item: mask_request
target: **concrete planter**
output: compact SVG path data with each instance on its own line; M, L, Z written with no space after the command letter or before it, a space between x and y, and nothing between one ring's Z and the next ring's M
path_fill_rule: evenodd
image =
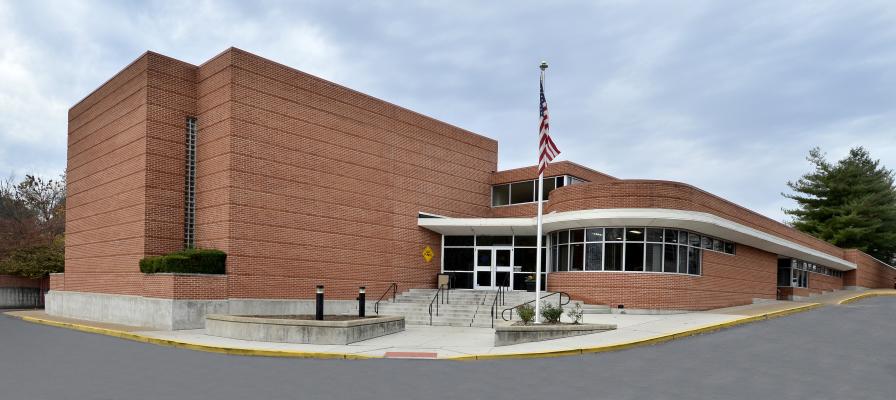
M327 321L284 319L276 316L263 317L220 315L211 314L206 316L206 334L215 336L254 341L293 343L320 344L347 344L352 343L399 332L405 329L404 317L394 316L380 316L356 320L340 321Z
M495 328L495 346L503 346L530 342L541 341L602 332L616 329L616 325L604 324L571 324L549 325L543 324L539 325L499 326Z

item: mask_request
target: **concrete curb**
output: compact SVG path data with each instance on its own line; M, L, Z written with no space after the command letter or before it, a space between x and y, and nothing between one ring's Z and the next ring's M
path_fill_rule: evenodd
M616 344L582 348L543 352L473 355L444 358L439 360L466 361L504 359L520 359L558 357L615 351L662 343L673 340L710 332L758 321L772 319L821 307L821 303L813 303L758 315L745 317L726 322L707 325L668 334ZM232 355L274 357L311 358L322 359L381 359L385 357L340 353L311 352L276 350L265 350L211 346L173 340L155 338L135 333L65 322L54 321L36 317L7 314L12 317L18 318L28 322L105 335L133 341L206 352ZM843 301L876 295L890 295L869 293L864 296L857 296Z
M891 292L878 292L864 293L847 298L841 300L836 303L840 305L851 303L865 298L885 296L896 296L896 291Z

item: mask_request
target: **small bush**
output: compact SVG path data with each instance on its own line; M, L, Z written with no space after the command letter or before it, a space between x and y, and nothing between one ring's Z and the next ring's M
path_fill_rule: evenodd
M572 321L573 324L579 324L583 317L583 312L582 307L580 303L576 303L574 308L572 308L567 311L567 315Z
M563 310L561 306L557 305L556 307L553 303L546 302L542 302L541 309L541 314L545 321L546 322L552 324L556 324L560 322L560 319L563 314Z
M516 308L517 313L524 324L524 325L528 325L533 321L535 316L535 312L534 307L530 304L524 304Z
M208 274L224 274L226 270L226 253L218 250L208 249L188 249L161 256L152 256L141 259L139 263L141 272L146 273L185 273Z

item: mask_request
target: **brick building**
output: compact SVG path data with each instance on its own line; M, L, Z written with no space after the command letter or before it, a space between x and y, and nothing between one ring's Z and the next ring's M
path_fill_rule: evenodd
M535 265L535 167L497 171L498 142L231 47L199 67L148 51L69 110L66 273L53 275L46 308L51 314L173 329L200 326L205 312L273 312L312 299L315 285L325 284L328 298L351 300L362 285L375 297L395 283L401 289L435 287L438 273L450 274L454 289L493 289L500 285L522 291ZM618 179L567 161L552 164L545 174L546 290L563 291L585 302L654 309L705 309L844 288L892 287L896 269L855 250L840 249L691 186L674 182ZM140 258L179 250L187 245L224 250L228 254L226 275L142 274L137 266ZM435 256L427 262L421 254L428 246Z

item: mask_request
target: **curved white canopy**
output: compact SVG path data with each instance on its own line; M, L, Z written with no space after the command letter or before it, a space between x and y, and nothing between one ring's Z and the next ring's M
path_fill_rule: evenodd
M857 267L854 263L811 248L801 244L707 213L693 211L662 209L626 208L628 209L598 209L550 213L543 216L543 230L549 232L566 229L607 226L648 226L686 229L720 238L784 256L796 258L842 271L852 270ZM446 235L534 235L536 231L536 222L534 217L518 218L429 218L418 218L418 226Z

